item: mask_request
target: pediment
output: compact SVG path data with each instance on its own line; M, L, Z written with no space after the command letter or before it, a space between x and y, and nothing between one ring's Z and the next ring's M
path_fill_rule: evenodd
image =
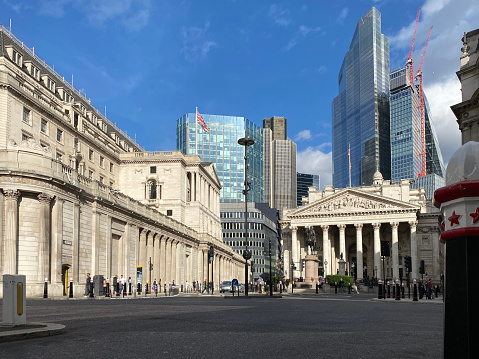
M417 211L420 206L383 196L354 189L345 189L323 198L289 213L286 215L289 218L308 216L342 214L346 213L357 214L386 212L405 211Z

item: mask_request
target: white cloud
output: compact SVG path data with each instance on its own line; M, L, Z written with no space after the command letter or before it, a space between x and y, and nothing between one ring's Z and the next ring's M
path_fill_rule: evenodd
M311 33L317 33L321 31L321 28L319 27L314 28L310 28L304 25L300 25L298 31L285 47L283 49L284 51L288 51L292 49L295 45L296 46L299 41L301 37L301 36L305 38Z
M190 62L194 62L200 60L204 60L212 47L214 47L217 45L215 41L208 39L207 33L210 25L208 20L202 28L194 27L182 28L183 44L183 52L186 60Z
M278 25L283 26L287 26L292 22L291 19L289 15L289 10L287 9L283 9L281 5L273 4L270 6L267 16L271 19Z
M295 137L295 141L308 140L310 140L312 138L311 131L309 130L301 130Z
M463 33L477 28L477 18L479 18L479 8L475 3L468 0L427 0L422 8L420 20L418 26L413 56L415 73L419 64L429 28L434 25L422 69L425 92L429 102L438 137L445 164L460 145L460 132L450 107L461 101L460 85L454 73L460 69L461 39ZM404 66L409 51L415 20L415 13L411 18L411 22L393 35L386 34L390 40L390 53L396 56L391 56L391 69ZM397 59L395 64L392 59Z
M320 185L322 189L326 185L332 185L332 152L324 152L324 148L330 148L331 144L329 142L315 147L309 147L303 151L297 153L297 171L303 173L316 174L320 174Z
M341 24L343 24L348 14L349 10L346 6L345 8L342 9L337 19L337 21Z

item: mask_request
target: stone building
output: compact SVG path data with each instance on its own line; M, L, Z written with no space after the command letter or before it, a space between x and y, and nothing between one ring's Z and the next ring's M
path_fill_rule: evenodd
M4 27L0 25L0 282L3 274L25 274L27 279L27 296L43 295L44 280L48 281L50 295L66 294L69 279L73 280L75 295L83 294L86 272L108 278L122 275L136 283L138 266L142 268L142 287L150 279L147 270L150 257L153 264L151 279L182 284L207 278L207 252L211 244L215 246L215 284L244 272L244 260L222 242L219 203L220 184L213 165L195 156L184 155L179 152L147 152L91 105L90 101Z
M439 242L440 228L439 222L440 214L426 198L424 189L410 189L410 181L406 179L392 185L389 180L383 180L382 175L376 171L373 185L353 188L335 189L331 186L325 186L325 191L317 191L310 187L308 204L287 212L282 223L283 230L284 272L286 278L302 278L306 281L315 281L318 273L307 273L302 263L308 255L313 255L319 259L319 274L336 274L339 269L339 260L344 259L346 273L353 274L360 281L367 278L378 278L399 279L401 271L406 278L403 258L411 255L412 263L411 279L420 279L419 268L420 261L424 260L428 277L438 282L444 270L444 246ZM385 258L384 266L385 270L384 276L381 252L381 241L388 241L391 256ZM312 228L317 243L313 246L306 245L306 236Z

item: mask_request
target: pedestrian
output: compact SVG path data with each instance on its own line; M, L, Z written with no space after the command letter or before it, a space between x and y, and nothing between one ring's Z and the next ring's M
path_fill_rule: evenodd
M422 299L424 295L425 289L425 287L422 279L421 279L418 286L419 288L419 299Z
M126 281L122 274L121 276L120 279L120 296L126 289Z
M188 287L189 285L187 280L185 283L185 290L186 294L188 291Z
M153 289L154 293L157 293L158 283L156 279L156 277L153 282Z
M87 273L86 281L85 286L85 292L84 297L88 297L90 293L90 284L91 280L90 273Z
M432 279L429 279L427 283L427 299L432 299L432 294L433 288Z
M344 284L344 280L342 277L340 280L340 289L339 293L345 293Z

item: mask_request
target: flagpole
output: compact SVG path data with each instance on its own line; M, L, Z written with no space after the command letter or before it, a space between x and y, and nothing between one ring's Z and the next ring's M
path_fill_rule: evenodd
M349 186L351 189L351 162L350 147L350 143L348 144L349 148L348 146L348 151L349 167Z
M197 120L198 112L197 108L196 106L195 121L195 154L198 155L197 144L198 146L198 135L197 130L198 118Z

